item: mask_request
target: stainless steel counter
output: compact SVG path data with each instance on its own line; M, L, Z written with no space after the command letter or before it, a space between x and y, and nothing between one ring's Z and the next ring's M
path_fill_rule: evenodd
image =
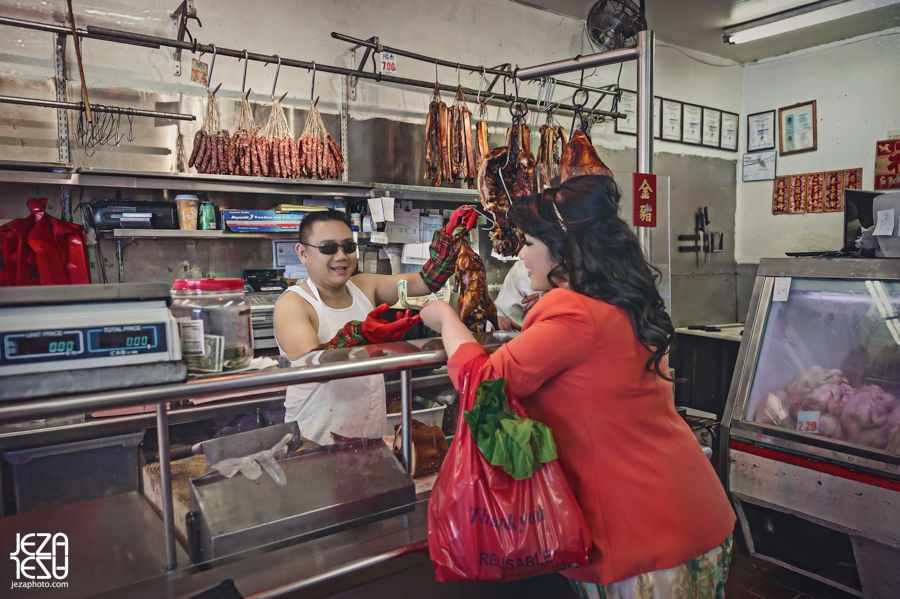
M53 588L11 589L7 587L0 593L4 597L55 598L64 597L75 599L113 590L124 585L158 577L165 571L164 530L159 517L139 493L133 492L90 501L60 506L20 515L0 518L0 542L4 556L0 561L0 579L6 585L16 580L16 562L7 557L17 551L16 536L34 533L65 534L68 540L68 573L63 579L68 585L67 589ZM179 549L179 562L187 564L187 555ZM41 569L36 566L31 575L42 575ZM19 577L18 582L28 581L23 577ZM128 594L117 594L122 598ZM50 551L49 543L45 551Z
M180 570L97 595L104 599L164 599L189 598L230 578L243 596L265 599L295 595L307 598L324 597L404 569L428 562L427 547L427 501L419 501L411 512L358 527L315 540L265 553L249 552L240 559L219 567L203 571Z

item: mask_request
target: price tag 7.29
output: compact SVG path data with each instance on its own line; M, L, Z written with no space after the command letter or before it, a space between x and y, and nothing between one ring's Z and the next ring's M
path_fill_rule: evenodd
M820 411L799 411L797 418L797 431L815 434L819 434L819 427Z
M383 73L393 74L397 72L396 58L393 53L381 51L381 63L380 71Z

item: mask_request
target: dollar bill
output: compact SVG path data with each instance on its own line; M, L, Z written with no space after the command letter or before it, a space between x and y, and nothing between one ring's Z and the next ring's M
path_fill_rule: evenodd
M214 335L204 335L204 347L205 351L203 356L191 356L187 357L188 368L190 372L207 373L217 373L223 371L224 359L224 336Z
M407 289L407 280L399 280L398 285L399 304L404 308L409 309L420 310L430 302L438 300L448 301L450 296L449 288L446 286L437 292L424 297L409 297Z

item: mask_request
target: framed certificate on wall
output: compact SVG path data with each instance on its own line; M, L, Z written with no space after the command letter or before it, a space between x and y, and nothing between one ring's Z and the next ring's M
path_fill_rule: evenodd
M637 96L636 92L626 90L622 89L618 105L617 111L626 115L625 119L615 119L615 132L633 135L637 135Z
M721 127L722 113L718 110L704 107L702 110L702 121L703 125L702 134L702 145L707 146L719 148L721 135Z
M700 145L702 142L702 107L695 105L684 103L682 113L682 143Z
M738 151L739 115L722 111L722 118L720 148L725 150L734 151Z
M747 151L750 152L765 150L775 149L775 110L748 115Z
M682 138L682 104L676 101L665 99L661 99L662 106L661 113L661 140L681 142Z
M817 150L817 127L816 100L801 103L779 109L779 151L781 155L812 151Z

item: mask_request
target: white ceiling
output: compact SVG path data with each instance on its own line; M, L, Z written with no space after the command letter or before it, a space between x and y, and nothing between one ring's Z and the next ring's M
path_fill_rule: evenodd
M854 16L743 44L730 45L723 42L723 28L808 4L814 0L646 0L646 12L649 28L655 31L659 40L740 62L748 62L900 26L900 4L874 10ZM584 19L595 0L511 0L557 13Z

